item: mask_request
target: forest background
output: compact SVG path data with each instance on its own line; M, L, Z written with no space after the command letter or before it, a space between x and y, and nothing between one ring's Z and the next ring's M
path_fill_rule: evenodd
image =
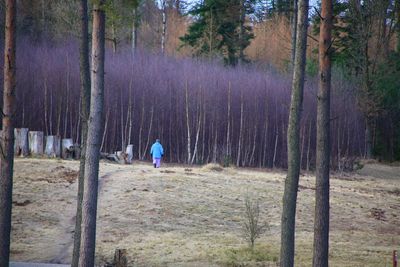
M230 5L234 7L237 1L208 0L201 4L176 0L161 1L145 0L140 1L116 0L108 5L106 32L107 47L106 56L105 119L106 127L103 135L102 152L122 150L129 144L134 144L135 158L143 160L149 158L148 149L154 138L160 138L166 149L166 160L172 162L198 163L217 162L227 165L287 168L286 135L290 100L293 14L292 1L248 1L243 20L230 21L236 9L225 9ZM332 91L331 166L337 169L344 169L347 162L359 157L374 157L387 161L400 160L400 89L399 30L399 1L340 1L335 4L334 44L335 49ZM44 131L46 135L58 135L64 138L73 138L75 143L80 143L80 95L78 55L78 1L60 1L36 0L32 1L18 1L18 50L17 65L18 73L17 92L18 108L15 126ZM318 2L310 10L311 15L307 53L307 73L301 131L301 164L303 169L312 170L315 166L315 138L317 71ZM4 21L4 6L1 2L0 21ZM232 31L217 25L233 25Z

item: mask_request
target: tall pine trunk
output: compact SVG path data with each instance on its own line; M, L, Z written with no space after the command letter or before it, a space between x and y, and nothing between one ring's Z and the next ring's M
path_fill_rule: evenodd
M283 200L283 208L281 222L281 249L280 254L281 266L294 266L295 236L295 224L296 206L300 167L300 129L301 113L303 102L303 96L307 40L308 12L309 0L299 0L299 8L297 26L296 49L292 87L291 103L287 136L288 148L288 173L285 182L285 186Z
M315 210L314 233L314 244L313 267L328 267L329 237L329 181L330 159L330 100L331 78L331 41L332 43L331 33L333 22L333 7L332 0L323 0L321 6L322 9L321 14L322 17L320 29L319 46L319 87L317 99L317 137L316 160L316 191Z
M4 45L4 73L3 106L2 131L0 143L1 148L0 161L0 248L0 266L9 266L10 243L11 223L12 198L13 176L14 150L14 120L16 109L16 66L15 68L16 60L15 56L16 52L16 0L6 0L5 42Z
M78 183L78 189L77 208L75 229L73 255L71 265L73 267L77 267L79 262L79 256L81 236L82 208L82 204L84 188L84 174L85 162L86 144L90 106L90 77L89 54L89 44L88 21L88 5L87 0L81 0L80 3L81 30L80 49L80 60L81 98L81 113L80 118L82 126L81 127L81 154Z
M104 99L104 63L105 29L105 13L103 9L104 0L100 0L93 5L93 22L92 45L92 55L91 92L90 115L88 125L86 154L84 174L84 189L82 211L82 223L81 242L79 262L79 266L94 266L95 250L97 205L98 187L99 159L104 123L103 119Z

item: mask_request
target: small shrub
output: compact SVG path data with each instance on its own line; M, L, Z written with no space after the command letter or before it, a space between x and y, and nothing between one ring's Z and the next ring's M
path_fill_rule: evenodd
M223 159L223 167L229 167L232 161L232 159L230 155L225 155Z
M245 214L243 227L244 236L249 245L252 250L254 247L255 240L268 229L268 223L260 221L260 214L259 199L252 200L248 193L245 198Z

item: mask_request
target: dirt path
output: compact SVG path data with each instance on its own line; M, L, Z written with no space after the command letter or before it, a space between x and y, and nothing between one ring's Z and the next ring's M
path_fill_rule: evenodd
M73 250L73 246L74 242L73 238L73 234L75 227L75 215L76 211L71 214L69 214L70 218L69 220L62 220L60 223L60 228L66 230L62 236L58 237L59 240L69 240L61 248L57 256L50 260L50 263L57 263L57 264L70 261L71 259L71 254ZM118 170L112 171L107 173L99 178L98 191L99 191L98 198L100 202L103 197L103 193L104 181L108 180L112 177L117 175L124 170ZM70 236L72 232L72 237Z
M49 264L41 263L23 262L11 262L10 265L10 267L70 267L70 265L56 264Z

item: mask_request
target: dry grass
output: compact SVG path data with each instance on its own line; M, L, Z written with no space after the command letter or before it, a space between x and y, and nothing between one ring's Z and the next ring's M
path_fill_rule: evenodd
M274 266L279 253L281 203L285 174L263 171L219 167L211 165L200 168L194 167L164 166L160 169L155 169L149 164L139 163L129 167L102 162L99 200L97 242L97 261L99 265L112 260L113 253L116 248L127 248L131 266ZM15 175L12 244L12 260L69 263L71 254L77 184L74 179L79 162L37 159L17 159ZM384 266L390 259L392 250L400 247L400 208L399 197L400 179L381 179L355 174L348 178L333 177L331 181L331 233L330 266ZM314 178L307 175L300 178L297 220L296 249L296 266L310 266L312 254L314 195ZM269 220L270 229L256 241L254 252L249 252L241 231L244 209L244 200L247 192L251 192L260 199L261 218Z

